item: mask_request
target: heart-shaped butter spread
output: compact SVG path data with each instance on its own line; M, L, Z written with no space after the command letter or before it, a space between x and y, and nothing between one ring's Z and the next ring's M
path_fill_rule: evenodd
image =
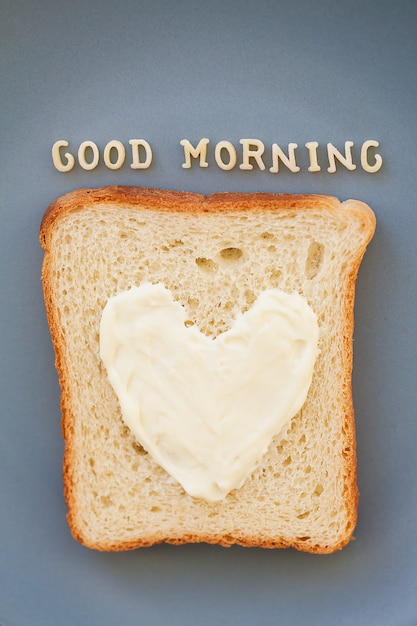
M190 495L210 501L222 500L233 488L239 488L256 467L272 440L301 408L305 401L311 382L317 353L318 329L316 316L303 297L273 289L262 292L250 310L239 315L232 327L214 339L207 337L196 326L186 327L186 311L162 284L154 285L147 283L111 297L103 310L100 328L100 355L120 403L123 419L140 443L164 469L176 479Z

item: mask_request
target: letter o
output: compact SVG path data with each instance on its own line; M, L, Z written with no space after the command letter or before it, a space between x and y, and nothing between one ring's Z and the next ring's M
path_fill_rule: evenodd
M221 141L216 144L215 149L215 160L217 165L223 170L227 171L232 169L235 167L237 160L237 156L236 151L232 143L228 141ZM228 163L224 163L222 156L222 150L227 150L229 157Z
M106 145L104 149L103 156L104 162L107 168L114 170L120 169L124 163L126 154L125 147L120 141L116 140L110 140ZM117 158L114 164L111 160L111 150L116 150L117 154Z
M81 167L85 170L93 170L98 165L99 159L99 151L97 146L94 142L90 141L85 141L80 144L78 151L78 161ZM89 147L92 151L93 155L93 158L89 163L86 159L86 151Z

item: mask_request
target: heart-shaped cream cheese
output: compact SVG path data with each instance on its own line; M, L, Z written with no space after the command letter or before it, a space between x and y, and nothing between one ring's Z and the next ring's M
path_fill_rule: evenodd
M109 380L119 399L124 420L140 443L162 467L174 477L190 495L212 501L222 500L233 488L239 488L254 469L266 451L271 441L301 408L305 401L311 382L317 353L318 329L316 316L303 297L273 289L262 292L250 310L238 317L231 328L214 339L207 337L196 326L186 327L186 310L173 299L170 291L160 284L154 285L146 283L110 298L103 310L100 329L100 355L107 370Z

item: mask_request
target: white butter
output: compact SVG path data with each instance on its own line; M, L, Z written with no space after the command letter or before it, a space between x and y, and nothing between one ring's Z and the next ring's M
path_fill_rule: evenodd
M297 294L289 295L277 289L263 291L247 314L240 315L231 328L213 340L199 331L196 326L185 327L186 311L163 285L144 284L110 298L103 311L100 329L100 355L107 370L109 379L119 399L124 420L141 444L163 468L173 476L190 495L210 501L222 500L231 490L240 487L256 467L272 440L301 408L305 401L311 382L317 353L318 329L316 316L303 297Z

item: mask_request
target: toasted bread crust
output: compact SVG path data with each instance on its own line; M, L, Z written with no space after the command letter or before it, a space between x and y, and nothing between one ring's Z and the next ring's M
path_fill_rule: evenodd
M207 197L194 193L131 187L107 187L100 189L86 189L75 191L55 200L45 212L40 229L40 243L45 252L42 275L46 312L56 357L56 367L62 392L61 398L62 428L65 445L63 468L64 493L68 508L68 522L74 537L86 546L99 550L112 551L129 550L164 542L178 545L193 542L206 542L227 547L233 544L249 547L280 548L292 547L300 550L318 554L326 554L342 548L350 541L356 524L359 493L357 487L355 427L351 388L353 316L356 278L364 251L375 230L375 217L368 205L355 201L342 202L331 196L314 195L217 193ZM357 252L345 285L340 286L345 292L345 315L343 365L343 381L344 442L343 454L345 463L345 504L348 521L345 534L336 545L319 545L309 538L274 537L269 540L258 536L230 536L206 534L175 536L149 535L145 540L104 542L90 540L78 526L78 504L74 492L75 475L74 414L71 399L71 379L65 355L65 348L55 298L50 279L53 261L51 253L51 237L56 223L74 211L92 210L105 204L125 207L156 210L167 213L176 212L195 214L202 213L214 213L270 211L274 212L312 208L330 212L348 210L357 212L361 217L366 234L364 245Z
M168 213L174 211L189 213L208 212L224 213L228 211L252 211L267 210L276 211L309 207L313 209L318 207L329 210L339 210L341 204L337 198L330 196L306 194L237 193L233 192L217 193L207 196L190 192L186 192L139 187L117 186L111 186L97 189L82 189L71 192L57 199L50 204L43 217L40 229L40 243L44 250L48 252L48 234L53 223L56 219L64 217L67 213L108 203L114 205L146 208ZM371 223L373 214L365 203L362 208L368 215Z

